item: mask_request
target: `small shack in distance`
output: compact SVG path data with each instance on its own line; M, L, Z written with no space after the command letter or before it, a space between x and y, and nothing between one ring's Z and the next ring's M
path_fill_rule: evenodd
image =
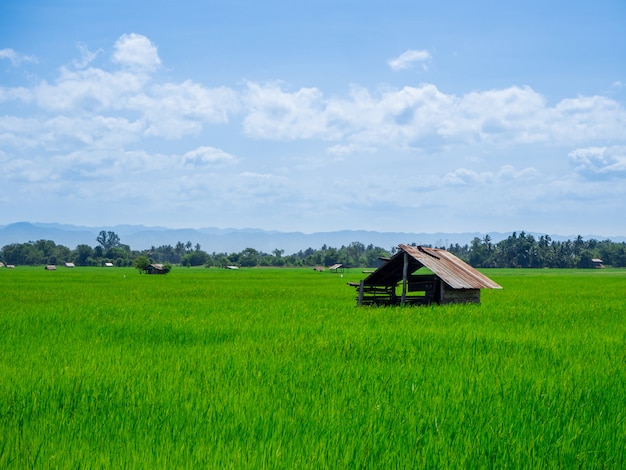
M348 283L357 289L357 305L418 305L458 303L480 303L480 290L484 288L501 289L502 287L446 250L417 246L411 246L400 244L397 252L375 271L358 283ZM424 267L433 273L418 275L412 273ZM397 292L400 285L401 291Z
M166 274L170 271L170 267L171 266L158 263L154 263L149 265L143 270L147 274Z
M344 271L344 269L343 264L339 263L336 263L328 268L330 271L335 273L339 272L343 273Z

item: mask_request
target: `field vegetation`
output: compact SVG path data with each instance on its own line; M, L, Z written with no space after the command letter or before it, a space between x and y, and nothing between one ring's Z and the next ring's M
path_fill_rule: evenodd
M412 308L356 308L354 290L345 284L365 277L358 269L342 274L301 269L258 269L176 268L166 276L142 275L132 268L74 268L47 272L40 268L0 269L0 468L454 468L622 468L626 463L626 270L483 270L505 290L482 292L482 305L455 305Z

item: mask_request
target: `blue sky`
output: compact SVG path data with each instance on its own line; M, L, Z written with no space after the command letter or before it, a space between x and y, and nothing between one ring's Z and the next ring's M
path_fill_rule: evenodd
M20 221L69 223L81 225L141 224L174 227L245 227L308 232L348 229L420 232L508 231L523 230L555 234L625 235L626 178L626 3L621 0L573 1L301 1L217 1L23 0L0 5L0 225Z

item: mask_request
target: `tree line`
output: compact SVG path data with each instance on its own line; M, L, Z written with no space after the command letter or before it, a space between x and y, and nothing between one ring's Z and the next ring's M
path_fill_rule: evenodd
M185 266L294 267L343 265L347 267L377 267L381 262L380 258L387 258L395 252L395 248L388 250L372 245L355 242L336 248L325 245L318 249L308 248L286 256L280 248L267 253L250 248L234 253L209 253L196 244L179 242L172 246L168 244L137 251L122 243L118 235L113 232L101 231L97 238L98 245L92 247L86 244L80 244L74 250L49 240L42 240L5 245L0 251L0 260L6 264L21 265L44 265L71 262L78 266L100 266L107 262L119 267L132 266L143 266L147 262ZM504 240L494 243L488 235L482 238L476 237L467 245L454 244L444 248L475 267L482 268L496 267L525 268L589 268L593 266L592 259L601 258L604 264L616 267L626 267L626 242L619 243L608 240L600 241L593 239L585 240L580 236L573 240L555 241L545 234L536 239L532 234L514 233Z
M382 248L357 242L338 248L329 247L325 245L320 249L309 248L286 256L283 249L275 249L269 254L250 247L236 253L209 253L201 248L200 244L178 242L174 245L167 244L145 250L133 250L127 245L121 243L119 236L113 232L101 231L97 238L98 245L92 247L85 244L78 245L74 250L62 245L57 245L53 240L42 240L5 245L0 251L0 260L6 264L19 265L40 265L73 263L77 266L101 266L107 262L119 267L134 266L144 266L145 262L187 266L224 267L228 266L249 267L261 266L274 267L327 266L339 263L347 266L360 267L375 266L381 257L388 257L390 253Z
M451 246L447 249L476 268L498 267L509 268L590 268L594 266L593 259L601 259L603 264L615 267L626 267L626 243L613 242L609 240L599 241L595 239L584 240L580 235L573 240L559 241L552 240L549 235L542 235L537 238L522 231L518 234L515 232L505 239L495 244L488 235L482 238L475 237L469 245L460 246L456 244Z

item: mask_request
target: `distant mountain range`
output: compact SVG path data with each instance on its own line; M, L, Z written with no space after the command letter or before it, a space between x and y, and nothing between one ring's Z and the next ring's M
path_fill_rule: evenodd
M445 246L457 243L461 245L469 244L474 237L482 238L488 234L494 243L498 242L510 236L513 232L465 233L426 233L383 232L359 230L347 230L311 233L269 231L258 229L222 229L216 228L176 229L138 225L124 225L93 227L48 223L17 222L0 227L0 247L13 243L22 243L46 239L73 249L80 244L85 244L93 247L97 245L96 237L102 230L115 232L120 238L121 243L125 244L136 250L148 249L153 246L174 245L178 242L197 244L206 252L228 253L239 252L246 248L253 248L259 251L270 253L276 249L285 250L285 254L291 254L309 248L319 249L324 245L337 248L355 242L381 247L388 250L400 243ZM554 241L574 240L577 235L571 236L549 235ZM605 240L606 236L582 235L585 240L592 239ZM613 242L625 242L626 237L611 237ZM542 233L527 232L538 238Z

